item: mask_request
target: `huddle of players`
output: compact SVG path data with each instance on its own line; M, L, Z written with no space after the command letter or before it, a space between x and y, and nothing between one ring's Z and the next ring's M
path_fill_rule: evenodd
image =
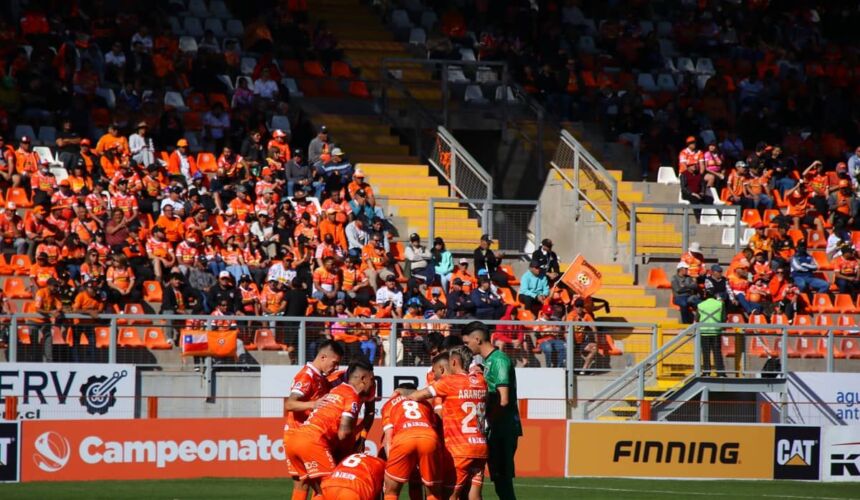
M472 500L481 498L484 470L488 456L484 425L485 402L487 385L479 368L471 367L473 355L457 336L446 338L427 375L428 386L420 391L412 384L400 385L382 409L384 451L388 461L363 453L364 439L373 422L376 391L372 366L364 361L352 362L344 372L334 372L343 354L338 343L325 343L312 363L306 364L295 377L289 399L285 402L286 418L284 441L289 473L294 479L293 500L306 499L310 489L315 494L314 499L377 500L384 489L384 500L397 499L404 484L409 483L410 498L421 498L422 483L428 500L468 498ZM363 419L358 422L358 412L363 403L365 407Z

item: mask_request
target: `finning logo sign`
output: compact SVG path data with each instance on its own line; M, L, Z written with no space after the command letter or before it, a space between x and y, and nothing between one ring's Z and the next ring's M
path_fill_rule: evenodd
M105 415L116 403L116 386L122 379L128 375L126 370L119 372L114 372L111 377L103 376L91 376L80 388L81 395L79 400L81 405L85 407L88 413L94 415Z

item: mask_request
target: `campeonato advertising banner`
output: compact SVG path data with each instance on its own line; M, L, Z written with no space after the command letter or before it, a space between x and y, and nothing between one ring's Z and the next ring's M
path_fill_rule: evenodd
M116 364L34 363L2 363L0 367L0 419L5 419L5 402L7 396L18 396L18 418L22 420L92 419L116 419L133 418L136 392L136 369L134 365Z
M566 419L566 376L563 368L530 368L516 370L517 378L517 390L519 399L529 399L528 414L522 417L530 419ZM283 416L282 398L288 398L294 376L301 367L297 365L263 365L260 370L261 417L278 417ZM426 378L428 370L426 367L374 367L377 390L377 396L382 399L376 403L377 413L397 385L404 383L415 383L419 388L427 385Z
M54 481L159 479L209 477L287 477L282 437L283 420L278 418L245 418L241 419L220 419L114 420L102 421L96 426L87 421L26 421L22 426L20 457L21 481ZM566 422L562 420L524 421L524 432L516 458L518 476L560 477L564 474L563 459ZM374 455L379 447L381 425L376 422L368 440L368 447Z

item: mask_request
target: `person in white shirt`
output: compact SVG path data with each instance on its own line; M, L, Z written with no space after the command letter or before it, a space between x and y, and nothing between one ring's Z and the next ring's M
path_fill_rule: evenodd
M376 293L376 303L383 307L389 304L393 306L392 311L392 316L398 318L402 316L403 298L402 292L397 285L395 275L389 275L385 281L385 286L378 289Z
M111 51L104 55L105 71L105 80L113 82L120 83L124 82L126 61L126 57L119 42L115 42L113 45Z
M131 41L132 46L138 42L142 44L146 52L152 53L153 47L153 38L149 35L147 25L141 25L136 33L132 36Z
M129 148L133 159L140 165L148 166L155 162L155 150L152 138L147 136L148 128L146 121L141 121L137 126L137 132L129 137Z
M269 69L268 68L262 70L260 78L254 82L254 94L262 99L273 100L278 97L278 88L277 83L272 80L271 81Z
M293 256L288 247L283 247L283 262L277 262L270 267L266 277L266 281L276 280L283 285L291 284L296 275L296 271L292 269Z

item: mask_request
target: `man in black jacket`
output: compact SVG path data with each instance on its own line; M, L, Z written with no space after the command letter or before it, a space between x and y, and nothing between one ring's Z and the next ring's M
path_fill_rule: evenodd
M475 306L469 295L464 293L462 289L463 281L459 278L455 278L452 282L451 290L447 297L447 319L467 317L474 313Z
M531 261L539 263L541 269L550 282L555 281L560 275L560 268L557 254L552 250L553 242L549 239L543 239L539 248L532 254Z
M222 300L227 300L229 305L226 313L230 315L243 315L241 310L242 300L241 293L233 281L232 275L227 271L220 271L218 278L218 284L209 291L207 299L208 306L214 309L215 305L220 304Z
M175 272L170 275L168 286L163 289L162 304L160 314L194 314L191 297L198 301L198 292L185 283L183 274ZM183 321L171 321L172 327L168 328L165 333L167 337L173 340L174 344L178 345L178 329L182 327Z
M479 247L474 250L474 270L476 275L484 268L494 283L499 286L507 286L508 282L508 277L502 272L499 269L503 255L499 252L495 252L489 248L493 241L487 233L481 236Z

